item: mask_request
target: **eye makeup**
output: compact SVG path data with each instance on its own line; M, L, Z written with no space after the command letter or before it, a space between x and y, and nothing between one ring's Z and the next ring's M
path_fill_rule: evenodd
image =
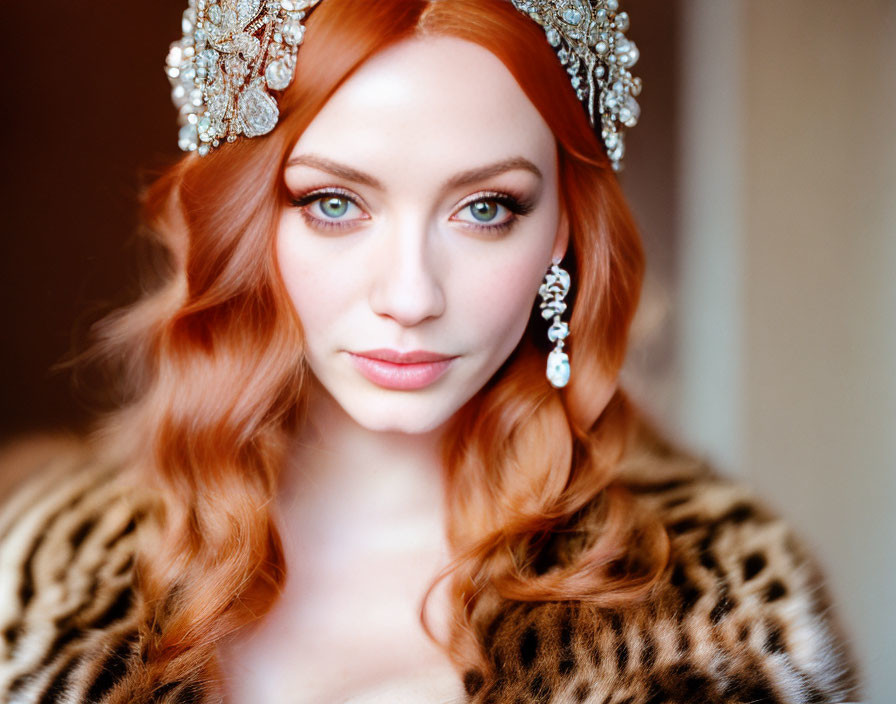
M465 199L455 212L451 219L455 222L461 222L465 227L488 232L503 232L509 230L515 225L519 218L524 217L532 212L535 205L533 199L505 192L495 191L487 191L474 194ZM495 204L507 211L507 215L499 222L493 223L482 221L477 222L473 220L459 219L455 215L480 203ZM480 219L473 215L476 220Z
M291 198L290 202L299 212L309 227L320 230L343 230L353 228L360 222L370 219L354 194L347 190L335 187L320 189L314 189L302 195ZM340 219L312 214L311 210L314 205L328 200L341 201L347 204L347 212L353 206L362 213L363 217Z
M535 197L495 190L475 193L465 198L453 212L449 220L471 230L487 233L502 233L511 229L521 217L529 215L535 208ZM314 188L307 192L290 198L290 204L298 210L308 226L314 229L330 231L351 229L370 218L359 197L350 191L340 187ZM502 209L506 211L498 222L483 219L473 214L471 208L480 204L492 204L500 217ZM328 217L321 207L327 200L329 205L346 204L339 217ZM350 212L353 207L361 213L361 217L341 218L346 212ZM470 211L471 219L457 217L466 210Z

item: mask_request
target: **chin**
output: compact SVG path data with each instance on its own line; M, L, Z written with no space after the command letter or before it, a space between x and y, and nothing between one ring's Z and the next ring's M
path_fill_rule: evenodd
M414 409L392 412L381 406L379 409L369 410L356 414L351 414L355 421L369 430L379 432L391 432L412 435L428 433L437 429L446 423L454 413L434 413L432 409L425 414L418 412Z
M458 409L452 404L440 404L430 396L426 398L402 392L382 390L367 394L362 398L357 397L337 400L349 416L362 427L375 432L392 432L412 435L429 433L444 425Z
M414 422L404 423L399 422L395 423L386 423L379 422L372 424L363 424L369 431L381 433L390 433L408 435L420 435L427 434L435 430L441 426L444 422L437 422L423 425Z

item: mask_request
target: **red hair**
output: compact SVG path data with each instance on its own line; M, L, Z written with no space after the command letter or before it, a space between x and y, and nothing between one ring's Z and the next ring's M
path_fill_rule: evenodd
M133 401L106 420L100 431L160 491L165 535L160 552L139 555L135 575L153 614L142 635L145 663L117 685L123 702L149 695L157 685L200 672L211 693L217 680L215 645L266 614L277 598L288 570L271 512L287 438L304 419L308 377L302 330L278 273L273 242L279 210L285 201L282 170L295 141L334 92L361 64L384 48L411 37L448 34L483 46L502 61L555 133L559 157L561 202L571 227L568 265L574 284L568 349L574 370L569 386L559 393L545 381L544 364L549 348L537 310L523 340L498 372L453 418L444 440L446 531L455 559L450 573L454 629L446 650L459 668L487 665L469 625L482 585L490 584L509 600L585 599L601 605L619 605L643 595L658 578L668 558L668 542L662 527L637 513L614 481L616 467L631 434L635 414L615 385L640 291L644 263L639 237L603 148L542 29L504 0L325 0L310 15L294 82L280 99L281 122L269 136L230 143L204 158L189 155L166 172L145 194L145 220L171 257L163 285L102 324L100 350L122 360ZM532 555L545 540L595 501L601 505L602 530L574 564L540 575L532 568Z

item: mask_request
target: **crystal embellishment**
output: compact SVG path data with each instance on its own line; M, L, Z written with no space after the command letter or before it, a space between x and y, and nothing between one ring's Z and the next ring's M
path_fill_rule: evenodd
M567 310L567 304L563 301L570 289L571 281L569 273L556 264L552 264L545 277L539 291L542 301L540 305L542 318L554 320L548 331L548 339L557 346L548 355L546 374L547 378L554 387L561 388L567 385L570 377L570 367L568 355L563 351L564 343L570 333L568 324L560 320L561 314Z
M257 137L268 133L276 126L279 116L277 103L270 91L284 91L293 81L298 48L304 37L304 19L319 0L190 0L182 19L183 37L171 45L166 62L166 73L172 85L172 99L179 112L180 129L178 141L180 149L204 155L225 141L231 142L240 137Z
M548 337L551 342L556 342L559 340L563 340L567 338L569 334L569 329L566 323L561 322L552 324L548 331Z
M543 27L549 44L556 49L562 64L566 67L576 94L586 106L592 127L599 130L614 170L620 172L625 151L624 130L636 125L640 116L640 109L636 100L642 89L641 79L633 76L630 70L639 60L639 49L623 34L631 27L629 14L619 11L619 0L512 0L513 5Z
M290 68L285 60L278 60L270 63L265 72L265 77L268 87L273 90L283 90L288 87L292 80L294 69Z
M578 10L574 8L567 8L562 13L562 18L568 25L577 26L582 22L582 13Z
M562 388L568 384L570 377L570 367L568 355L562 351L562 348L555 348L548 356L546 375L551 384L557 388Z
M279 117L279 112L276 102L265 90L265 83L263 79L257 78L239 94L239 115L242 122L242 132L247 137L254 137L266 134L272 130L276 124Z

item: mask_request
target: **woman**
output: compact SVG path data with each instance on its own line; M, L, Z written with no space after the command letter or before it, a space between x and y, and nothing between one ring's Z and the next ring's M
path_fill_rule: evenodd
M243 2L192 5L168 68L183 115L182 147L194 151L158 180L146 195L146 218L171 256L160 286L103 325L100 349L121 363L131 400L104 422L92 445L64 453L9 501L3 514L3 649L0 687L13 701L202 702L472 701L477 702L836 702L854 696L854 676L809 560L787 529L746 493L669 446L648 429L616 384L643 272L641 245L613 173L622 157L621 127L635 123L637 83L627 71L638 52L618 34L628 23L614 1L529 3L503 0ZM593 17L597 30L578 61L570 50Z

